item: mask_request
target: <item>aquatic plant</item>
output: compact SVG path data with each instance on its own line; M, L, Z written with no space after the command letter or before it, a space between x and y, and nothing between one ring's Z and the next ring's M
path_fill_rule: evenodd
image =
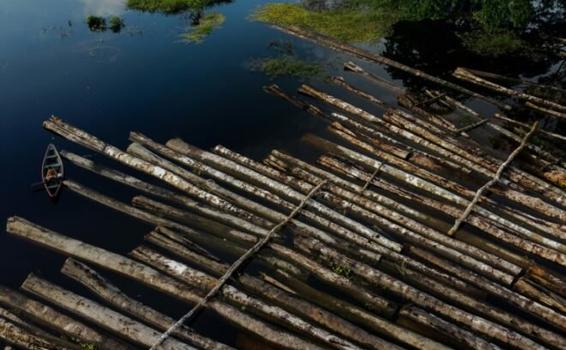
M252 16L253 19L272 24L283 26L296 26L307 29L333 37L343 41L353 43L372 42L378 40L385 34L392 24L397 21L397 17L392 13L375 6L369 7L363 10L355 6L351 6L340 8L336 10L314 11L308 9L301 4L291 3L270 3L259 8Z
M105 31L107 27L106 26L106 19L102 17L98 16L92 16L92 15L87 17L87 24L90 30L93 31L98 32Z
M117 33L121 31L125 26L125 24L122 18L118 16L112 16L109 21L109 27L112 32Z
M219 0L128 0L127 3L128 8L144 11L153 12L176 13L188 10L200 9L221 2L228 2L225 0L217 1Z
M290 76L301 79L304 79L316 77L324 77L324 71L320 65L306 62L293 56L285 55L280 57L260 59L253 61L250 66L252 70L260 71L264 73L272 79L283 76Z
M488 32L481 30L461 34L460 36L465 47L471 51L484 56L499 56L505 54L510 54L527 47L527 45L517 34L512 31L506 31Z
M182 39L187 42L192 43L200 43L208 36L217 28L223 24L225 20L225 16L220 13L210 13L200 18L196 25L192 26L190 31L181 35Z

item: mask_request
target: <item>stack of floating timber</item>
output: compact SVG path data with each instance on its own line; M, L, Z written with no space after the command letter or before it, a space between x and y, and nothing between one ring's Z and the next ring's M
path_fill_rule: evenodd
M130 134L131 145L125 151L55 117L44 122L45 129L155 180L155 184L64 150L61 154L67 162L140 192L127 204L70 179L63 181L67 190L154 226L138 247L125 256L91 245L19 217L8 218L7 233L68 256L61 272L93 293L95 301L30 273L19 291L2 288L0 295L0 339L18 347L36 349L77 349L91 344L98 349L155 348L162 349L232 349L227 345L206 337L190 327L199 321L197 314L175 329L175 319L128 296L103 274L116 273L186 304L187 311L220 284L232 266L232 257L240 257L275 230L276 236L251 258L260 268L235 273L204 306L231 324L276 349L566 349L566 198L563 191L539 170L525 167L523 159L513 160L517 154L541 157L528 143L538 124L528 125L529 133L518 135L520 146L505 160L489 155L473 140L443 118L405 100L408 111L390 107L338 77L333 82L387 110L378 115L306 84L298 90L309 99L288 94L275 85L265 89L329 124L327 136L307 134L302 141L320 154L314 164L275 149L261 162L218 145L208 152L177 138L162 144L136 131ZM448 102L449 94L432 92L434 101ZM564 171L560 162L551 163L554 171ZM162 342L162 333L171 334Z

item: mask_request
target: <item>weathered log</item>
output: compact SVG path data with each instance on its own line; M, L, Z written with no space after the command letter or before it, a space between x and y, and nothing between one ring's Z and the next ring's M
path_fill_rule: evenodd
M344 63L344 70L353 72L361 75L365 77L374 83L378 85L387 89L396 94L401 94L405 92L405 90L403 87L395 85L390 81L380 77L374 74L363 69L363 68L351 61L349 61Z
M239 274L236 278L246 290L260 296L269 301L276 304L294 314L321 325L346 338L367 348L380 349L385 347L390 348L395 348L394 345L372 335L329 312L297 297L288 292L288 288L284 291L247 274ZM179 244L173 244L168 247L168 251L182 258L187 261L197 265L201 269L213 269L216 276L220 276L226 273L229 267L227 264L221 264L216 262L196 253L192 253Z
M201 298L188 285L171 278L148 266L122 256L59 234L39 226L19 217L8 218L7 232L67 255L93 264L105 269L115 272L188 303L196 303ZM267 342L286 349L320 349L316 345L244 313L233 307L219 301L214 301L209 304L210 308L235 325L256 335Z
M427 111L422 108L416 103L414 98L411 95L405 94L397 97L399 105L421 117L422 118L413 118L412 119L413 122L422 126L428 128L436 133L442 134L448 131L455 134L457 133L457 128L453 124L448 122L444 119L439 117L435 114ZM421 119L424 118L425 120Z
M419 126L404 120L407 114L397 110L397 111L390 110L385 112L381 118L376 117L376 116L337 98L306 85L302 85L299 89L299 91L361 118L376 125L382 126L418 144L423 145L438 153L466 166L475 170L482 172L489 177L493 176L499 163L492 160L488 161L486 155L472 154L470 151L478 153L475 149L461 149L457 143L449 141L442 137L433 134ZM563 195L561 190L525 172L512 167L507 175L511 181L515 181L522 186L534 189L547 198L559 204L563 205L566 200ZM548 210L554 210L551 205L547 204ZM506 181L511 186L512 182Z
M301 240L299 248L317 256L324 260L337 262L351 269L357 276L378 287L389 291L408 301L416 304L425 309L430 310L465 326L481 334L518 348L527 349L543 349L544 347L524 336L498 324L445 303L439 299L410 286L362 263L356 262L329 249L314 240ZM508 314L498 313L499 322L506 321L508 326L523 327L522 323L516 324L518 319ZM558 335L554 335L557 340L562 338ZM450 288L446 287L446 292L450 293ZM496 314L492 312L490 316L494 318ZM536 332L532 331L532 336L537 336ZM539 326L532 329L541 329ZM484 311L489 312L489 307ZM524 331L531 327L525 327ZM566 344L562 342L562 347Z
M566 112L566 107L555 102L547 100L515 90L505 87L479 77L464 68L459 67L452 73L455 77L481 86L496 92L527 101L558 111Z
M176 321L172 318L159 312L128 296L93 269L69 257L65 262L61 270L62 273L80 283L101 298L101 299L120 310L136 318L160 331L164 331ZM174 333L175 337L190 344L203 349L228 350L233 348L200 335L194 331L187 327L183 327Z
M368 157L343 146L338 145L314 135L308 135L309 139L316 141L317 145L365 166L374 169L380 169L380 171L406 183L412 186L426 191L451 201L460 205L468 205L468 200L457 194L451 192L426 180L416 177L411 174L385 164L373 158ZM532 241L553 249L563 254L566 250L566 245L541 235L496 214L480 206L476 206L473 210L482 215L499 224L509 228ZM564 260L563 256L560 260Z
M317 327L294 315L279 307L269 304L249 295L230 285L224 284L219 291L223 297L245 309L250 309L263 316L286 327L317 340L322 342L328 346L338 349L361 349L347 340L340 338L325 330ZM139 247L132 251L131 255L137 259L163 272L188 284L204 291L213 290L217 284L217 279L175 260L170 259L150 249L143 247Z
M22 285L22 289L37 296L61 307L93 323L102 328L119 335L137 344L144 346L150 346L155 340L159 338L160 333L153 329L88 299L71 292L31 274L30 273ZM167 342L163 343L161 349L196 349L175 339L169 339Z
M462 328L454 326L454 325L447 322L440 318L430 314L412 305L401 308L399 315L407 318L426 327L430 327L436 331L441 333L447 337L451 337L454 342L464 345L471 349L494 349L500 349L497 345L488 342L479 337L478 337Z
M494 237L525 251L561 265L565 263L564 255L539 244L529 241L501 229L497 226L491 224L483 217L472 213L468 218L468 222ZM421 203L436 209L449 215L455 218L461 213L461 210L442 202L404 190L393 184L380 179L373 179L372 185L386 190L416 203ZM365 171L346 164L330 157L322 156L319 161L324 165L336 170L337 172L350 177L358 178L364 181L370 180L371 175ZM530 263L522 263L521 267L527 267ZM500 249L495 252L499 255ZM462 233L460 231L457 235Z
M56 118L52 118L44 122L44 128L80 145L98 152L108 157L142 172L157 178L185 193L199 199L208 198L210 199L225 211L232 212L240 216L255 220L261 221L262 220L241 209L234 206L222 198L212 195L196 186L182 177L161 167L133 156L95 137Z
M402 327L376 316L363 308L352 304L346 301L342 298L338 298L314 288L309 285L294 278L284 271L276 270L273 274L277 280L281 282L301 296L308 299L317 304L338 314L379 334L383 334L404 344L420 349L434 350L439 349L445 350L449 348L442 344L419 334L409 329Z
M526 278L522 277L515 282L513 287L522 294L527 296L560 312L566 315L566 299L555 293L545 288Z
M524 105L540 113L542 113L548 115L552 117L563 119L566 119L566 113L556 111L556 110L550 108L546 108L534 103L527 101Z
M77 339L84 343L95 344L99 349L118 350L125 350L130 347L103 334L80 322L50 307L28 297L18 292L5 287L0 286L0 303L25 315L46 329Z
M22 326L15 323L7 319L0 317L0 340L21 348L23 349L36 350L79 350L83 348L79 345L73 344L57 338L53 337L40 336Z
M339 76L333 76L330 80L337 85L356 95L362 96L371 102L379 106L387 108L389 107L385 102L372 95L366 93L360 90L349 84L345 81L343 77Z
M203 151L187 144L178 138L167 142L167 146L187 156L193 156L203 162L212 164L219 169L231 173L259 186L263 186L283 197L290 201L299 202L304 198L304 194L297 191L286 185L282 184L237 163L212 153ZM388 239L379 233L319 203L315 199L310 199L307 203L306 208L310 211L312 211L358 234L372 239L377 243L394 250L398 251L401 249L399 244Z
M213 177L218 180L229 184L234 187L239 188L253 195L266 200L285 210L292 210L294 205L276 195L255 186L233 177L211 167L196 161L191 158L186 154L179 154L171 149L158 144L140 134L133 134L136 140L174 158L185 165L193 167L199 171ZM310 199L308 203L315 203L315 208L319 211L303 210L300 216L321 227L328 231L349 239L356 239L356 234L350 230L353 227L362 232L377 243L398 250L400 249L398 245L377 233L366 228L361 225L356 223L340 214L332 211L321 205L316 205L316 203ZM274 210L258 204L254 204L254 208L248 207L249 208L262 216L274 221L280 221L285 219L285 215ZM301 230L306 230L320 237L326 236L325 241L332 240L328 235L320 230L305 224L300 220L291 220L292 225ZM330 219L336 221L343 225L348 223L350 227L345 227L328 220ZM190 147L179 140L177 144Z
M528 124L521 122L515 120L508 117L501 113L494 113L492 117L509 123L513 125L519 126L524 128L528 128ZM565 136L548 131L540 128L538 132L546 137L556 140L565 142L566 140L566 136Z
M304 30L294 26L286 27L274 26L278 29L284 32L297 37L314 42L314 43L328 47L334 50L345 52L366 60L385 65L398 69L418 77L463 93L470 96L482 99L504 109L510 109L510 106L503 104L498 101L469 90L458 85L433 76L422 71L410 67L395 61L369 51L363 49L339 42L323 35Z
M468 255L481 257L481 261L487 261L491 258L499 261L500 259L469 245L454 240L426 226L420 224L381 205L363 198L359 195L333 185L328 185L328 190L334 194L322 193L321 197L339 207L349 211L377 225L382 225L409 242L423 246L451 259L467 266L489 277L509 285L513 280L512 276L495 268L488 264L469 257ZM304 174L304 179L308 177L316 179L320 179L313 174ZM336 196L340 196L346 199L340 199ZM296 174L301 175L300 170Z

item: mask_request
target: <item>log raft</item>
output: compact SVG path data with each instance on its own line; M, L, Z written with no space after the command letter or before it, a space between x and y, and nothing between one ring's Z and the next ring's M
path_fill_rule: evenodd
M16 216L8 219L7 232L68 257L60 272L93 292L87 297L31 274L20 287L26 294L0 286L0 340L18 347L34 349L126 348L230 350L234 348L195 330L200 308L216 314L236 329L253 336L268 346L284 349L548 349L566 349L566 196L554 179L564 171L560 157L532 143L522 130L509 130L487 118L462 128L426 109L438 103L476 114L446 92L429 92L427 101L419 102L407 92L350 61L344 67L398 94L399 109L347 82L347 76L331 78L331 83L374 104L382 114L376 114L305 84L298 89L303 97L292 96L273 84L264 90L327 122L326 135L306 134L301 141L319 154L314 164L275 149L261 162L219 145L208 152L178 138L160 143L138 132L131 132L128 150L120 149L60 119L52 118L44 122L45 129L132 169L131 175L66 151L60 153L70 163L140 192L128 204L68 178L63 183L70 191L155 227L127 257L80 241ZM417 76L453 91L481 99L508 111L509 105L378 55L291 27L286 32ZM139 287L152 289L183 304L188 312L178 320L127 295L104 276L105 271L123 276ZM526 102L526 106L553 117L564 117L564 105L501 86L487 80L496 76L458 68L456 77ZM522 144L505 160L489 154L466 132L485 125ZM527 125L498 114L494 117L524 129ZM563 142L564 136L541 130L548 140ZM523 163L522 155L542 166L542 170ZM243 270L244 261L260 268Z

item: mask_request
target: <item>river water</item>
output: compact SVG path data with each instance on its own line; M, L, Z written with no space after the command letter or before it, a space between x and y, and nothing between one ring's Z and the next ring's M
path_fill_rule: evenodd
M161 142L176 136L204 149L219 144L260 159L271 148L292 147L301 149L297 141L306 131L322 128L321 124L285 103L263 92L261 87L273 82L263 74L249 70L249 61L275 54L269 44L276 40L289 40L300 56L323 62L329 71L338 70L345 58L318 47L293 39L263 24L248 20L250 13L265 0L247 0L218 5L212 10L225 14L226 22L201 44L186 44L178 37L190 21L185 15L167 15L127 10L121 0L60 0L56 1L1 0L0 7L0 159L2 163L0 179L3 202L0 206L0 222L12 215L18 215L72 237L124 254L139 245L150 227L65 191L57 203L51 202L44 193L31 191L29 185L40 180L40 165L45 147L50 142L111 166L115 164L53 136L42 129L42 122L53 114L121 148L128 146L128 133L133 130L140 131ZM58 273L64 257L13 238L2 232L0 236L0 283L17 288L28 273L33 272L65 286L78 287ZM100 191L127 201L135 194L120 186L69 166L67 176ZM437 54L448 45L445 39L425 45L417 37L411 45L422 45L421 62L429 62L436 72L452 68L451 56ZM90 31L85 20L88 15L121 16L127 26L119 33ZM235 333L210 315L204 315L196 328L233 344ZM178 315L183 309L138 286L122 283L121 287L146 301ZM375 50L390 49L393 56L406 54L404 45L390 41L388 45L372 45ZM295 79L285 78L276 81L287 91L294 90L299 83ZM554 66L547 64L531 68L531 75L542 74ZM374 73L390 78L386 69L373 66ZM388 101L395 98L374 88L375 94ZM330 92L338 89L326 86Z

